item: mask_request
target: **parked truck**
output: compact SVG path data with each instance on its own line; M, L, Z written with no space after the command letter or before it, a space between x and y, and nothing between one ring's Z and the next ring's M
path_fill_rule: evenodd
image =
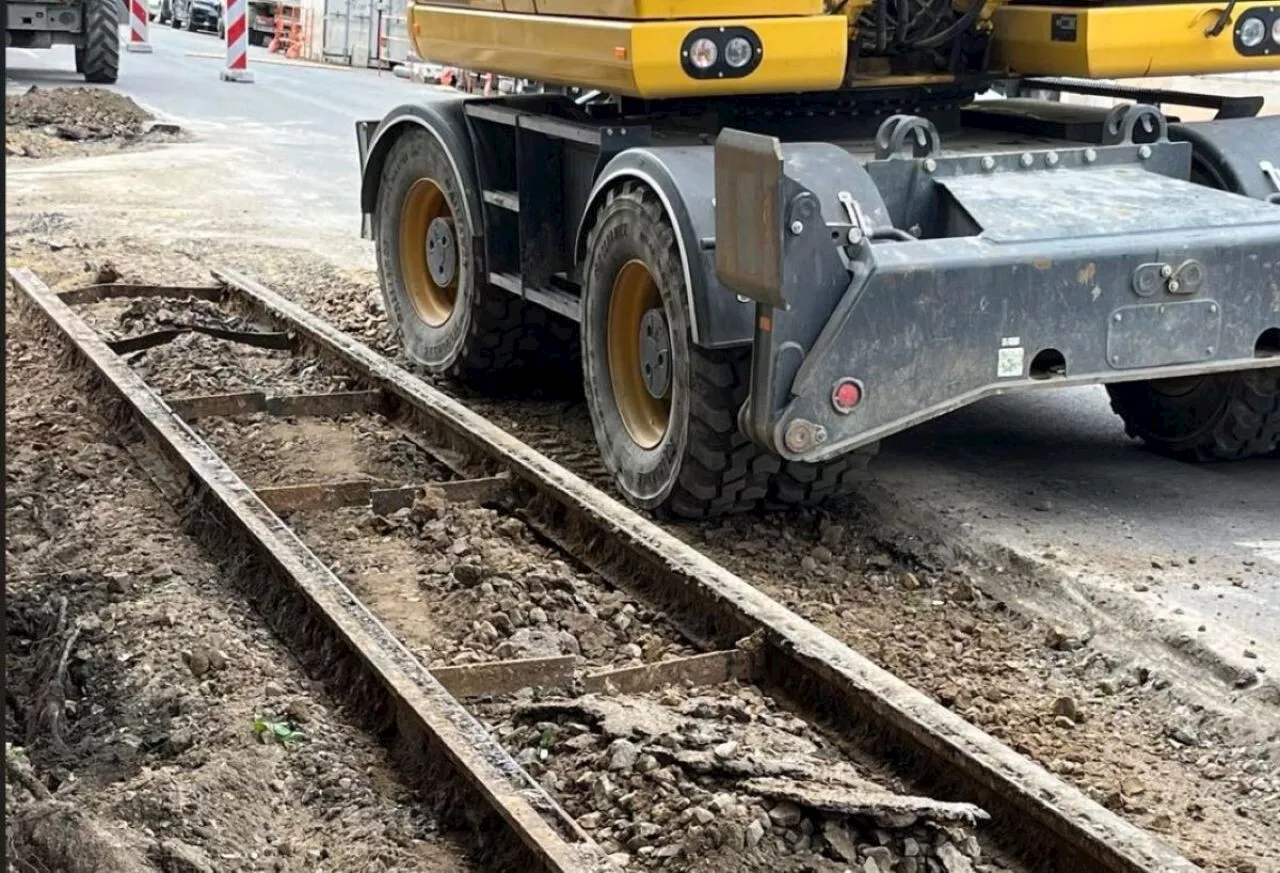
M407 355L428 370L512 392L579 372L599 449L620 493L636 505L688 517L822 501L845 490L883 438L992 394L1102 383L1129 432L1155 450L1192 461L1235 460L1274 453L1280 440L1280 116L1258 116L1263 100L1110 85L1110 79L1280 70L1280 6L1269 0L1107 0L1073 3L1011 0L557 0L501 5L484 0L425 0L408 8L416 52L436 62L583 90L412 102L356 127L364 174L360 200L391 319ZM1066 92L1117 98L1112 109L1028 97ZM1184 123L1171 108L1191 105L1216 109L1217 121ZM1009 99L976 99L995 89Z
M37 49L47 49L57 45L74 45L75 69L91 84L110 84L117 81L120 49L119 23L121 11L120 0L6 0L7 14L6 47Z

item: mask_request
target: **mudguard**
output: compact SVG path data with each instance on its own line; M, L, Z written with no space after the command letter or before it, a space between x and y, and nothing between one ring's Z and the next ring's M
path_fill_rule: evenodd
M406 129L416 126L426 130L437 139L445 151L465 193L466 201L463 205L472 228L478 234L483 228L483 216L476 174L472 141L463 110L467 96L437 98L428 103L403 104L390 111L367 137L367 144L359 128L369 122L357 122L358 137L362 140L362 175L360 201L365 227L364 235L369 237L371 217L375 212L382 169L391 146Z
M1280 115L1255 118L1172 124L1169 129L1170 138L1190 143L1193 148L1195 165L1215 184L1226 190L1256 199L1273 202L1280 201ZM1270 172L1265 169L1264 164L1274 168Z
M604 167L593 187L576 236L575 258L580 262L585 256L587 239L595 213L604 202L609 189L629 179L645 184L657 194L676 230L678 245L685 272L694 342L703 347L720 348L750 344L754 335L754 306L724 286L717 277L715 263L715 175L714 146L636 147L620 153ZM816 193L826 219L845 223L849 220L840 194L845 191L858 201L873 226L890 227L890 220L883 201L861 163L847 151L830 143L784 145L782 150L787 174ZM814 317L825 321L834 303L818 293L797 299L792 308L811 310Z

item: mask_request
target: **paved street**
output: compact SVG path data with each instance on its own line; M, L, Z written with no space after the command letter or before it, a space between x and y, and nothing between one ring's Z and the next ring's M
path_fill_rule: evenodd
M1065 575L1078 602L1102 607L1126 628L1154 622L1158 636L1182 633L1246 671L1263 665L1272 677L1280 673L1280 459L1198 468L1155 457L1126 438L1100 387L991 399L888 441L879 464L880 484L897 500L897 510L938 536L949 531L980 548L1003 547ZM152 27L153 55L124 54L119 89L158 114L174 119L197 136L199 142L150 152L94 159L98 174L76 182L77 168L25 169L13 177L17 196L36 189L43 173L63 175L69 185L108 185L107 168L121 172L118 209L146 199L187 235L228 232L201 209L240 209L248 198L256 202L243 218L245 235L266 232L317 247L349 246L373 266L359 235L354 120L379 117L396 104L429 95L432 89L382 73L260 63L264 50L250 50L255 84L220 83L221 60L189 56L221 50L217 37ZM69 48L46 52L8 50L6 56L8 86L78 84ZM187 189L165 189L150 174L156 165L182 166L190 164ZM1259 81L1257 88L1280 105L1280 83ZM236 184L210 194L229 179Z

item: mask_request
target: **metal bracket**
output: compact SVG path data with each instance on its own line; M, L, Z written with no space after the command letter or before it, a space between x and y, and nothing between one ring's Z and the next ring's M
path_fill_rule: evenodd
M1271 194L1266 198L1266 202L1276 205L1280 205L1280 168L1278 168L1268 160L1263 160L1259 162L1259 166L1262 171L1268 178L1271 184L1276 188L1276 192Z
M1148 142L1168 142L1168 123L1163 113L1155 107L1147 104L1136 103L1117 105L1107 115L1103 123L1102 145L1128 145L1137 144L1134 135L1137 131L1154 136Z
M717 276L726 287L754 301L776 307L786 307L783 273L784 216L787 207L783 192L784 173L780 141L773 137L726 128L718 135L714 148L716 248L715 257Z
M926 158L939 153L942 147L939 132L931 120L917 116L901 114L889 117L880 126L875 137L875 155L878 160L893 158Z

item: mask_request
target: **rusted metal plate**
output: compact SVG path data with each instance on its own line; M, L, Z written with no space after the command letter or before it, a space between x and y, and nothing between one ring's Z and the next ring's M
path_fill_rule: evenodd
M780 308L785 306L783 267L783 162L780 142L773 137L726 128L718 136L714 147L715 187L716 268L718 277L730 289L753 300Z
M151 348L168 343L186 334L198 333L231 342L239 343L272 350L288 350L293 346L289 334L281 332L239 331L195 325L161 329L145 334L107 341L108 348L120 355Z
M381 483L368 480L355 480L338 482L308 483L294 485L262 487L255 489L257 494L272 511L277 512L332 509L369 504L372 489Z
M456 698L505 694L532 687L547 687L564 685L573 680L576 656L558 656L431 668L432 675Z
M96 303L109 299L132 298L138 299L151 298L182 300L193 298L216 303L221 301L226 291L218 286L161 286L137 284L118 284L113 283L86 286L57 293L60 300L70 306Z
M370 503L375 514L384 516L401 509L411 507L418 498L424 496L428 489L446 501L453 503L470 502L479 503L500 499L510 488L510 477L503 475L497 476L434 482L412 487L385 489L375 489L370 495Z
M761 669L786 690L809 688L822 693L826 715L856 729L867 728L906 760L913 760L935 775L944 799L972 802L991 812L996 827L1016 836L1022 848L1057 857L1060 870L1088 870L1092 873L1189 873L1198 869L1158 837L1130 823L821 630L661 528L492 423L284 297L237 273L217 269L213 275L235 290L241 303L265 315L281 319L324 353L410 407L443 439L507 470L537 492L572 529L573 541L599 544L574 553L616 584L656 593L707 621L720 621L742 635L759 632L765 642L760 655Z
M386 397L379 391L331 392L330 393L269 396L262 392L246 392L173 398L167 401L175 413L189 420L205 417L227 417L257 413L263 413L280 417L324 417L358 413L368 413L381 411Z
M651 691L668 685L688 683L695 686L713 686L733 680L749 680L753 672L751 656L742 650L727 650L586 675L583 680L584 690L592 693L631 694Z
M219 515L234 524L256 551L301 597L322 614L338 645L360 660L395 700L401 716L429 738L431 748L497 813L539 864L551 870L578 873L600 873L617 869L602 851L540 785L525 772L482 726L428 671L266 504L163 402L123 360L110 351L100 337L29 270L9 268L9 274L24 298L60 331L79 360L98 373L104 389L113 392L132 415L136 425L157 444L174 471L198 484L200 497L218 507Z

